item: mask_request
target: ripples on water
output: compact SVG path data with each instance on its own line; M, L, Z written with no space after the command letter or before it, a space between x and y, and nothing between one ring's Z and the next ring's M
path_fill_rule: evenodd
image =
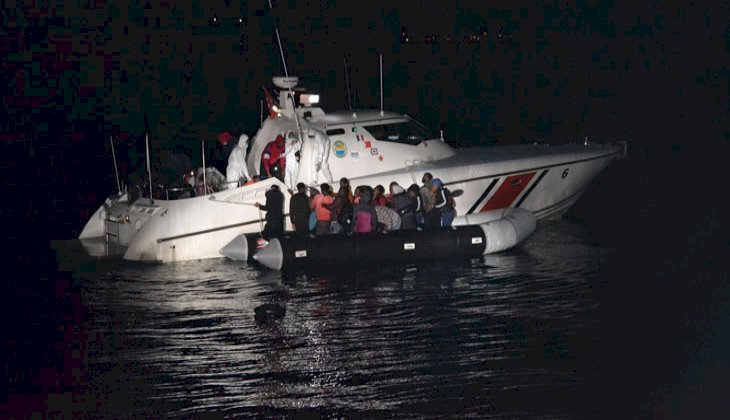
M603 410L595 396L605 359L605 337L601 329L602 264L608 251L588 244L582 227L566 221L542 223L536 233L516 250L475 260L439 261L418 266L357 269L331 274L304 274L288 275L222 259L161 265L122 263L98 263L93 270L75 270L84 314L81 330L81 369L84 373L83 401L98 415L129 416L161 415L188 416L211 411L232 415L284 415L309 411L333 415L442 415L516 417L580 417ZM256 319L256 307L284 308L283 318Z

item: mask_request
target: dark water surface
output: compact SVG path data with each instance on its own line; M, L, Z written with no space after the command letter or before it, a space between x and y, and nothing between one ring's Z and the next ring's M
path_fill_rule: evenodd
M20 268L5 280L11 288L6 353L7 398L0 401L0 415L18 418L42 415L69 417L197 417L206 413L235 417L282 417L313 415L337 418L366 417L637 418L726 418L730 413L730 283L727 260L728 239L724 209L713 202L699 208L688 200L671 203L682 175L667 179L664 172L641 175L640 167L615 166L593 184L565 219L539 222L535 233L512 251L473 260L442 260L416 266L360 267L323 273L285 274L223 259L167 264L144 264L84 257L76 241L32 242L13 250ZM257 317L257 310L280 311L282 316ZM709 198L710 184L695 193Z
M541 223L535 234L513 251L476 260L438 261L429 265L355 269L327 274L289 275L222 259L158 265L92 260L76 256L78 243L56 242L60 267L69 279L56 284L56 325L49 339L49 356L62 358L56 366L48 366L45 373L46 411L69 415L118 416L191 416L211 412L229 415L287 415L311 412L336 416L442 415L516 417L586 417L667 410L664 404L641 406L642 386L636 367L652 368L650 354L624 360L627 347L646 345L643 337L616 315L623 299L609 283L625 281L612 269L617 257L615 250L593 244L584 226L568 219ZM256 318L256 307L284 309L283 317Z

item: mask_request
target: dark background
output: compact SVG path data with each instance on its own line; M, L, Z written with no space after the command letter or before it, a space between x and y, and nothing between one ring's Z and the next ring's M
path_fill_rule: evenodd
M578 3L574 6L552 3L531 7L491 7L481 2L458 2L451 6L429 1L392 4L375 2L278 2L270 13L266 2L241 3L230 0L177 5L172 2L58 2L6 2L3 9L2 64L3 105L7 112L2 119L3 168L7 185L26 199L12 202L14 223L32 221L43 237L70 238L78 235L85 219L115 187L108 135L117 135L122 175L144 165L144 113L149 116L153 149L175 146L190 152L194 163L200 161L200 140L208 141L211 160L216 158L215 138L221 131L256 133L263 85L269 86L271 75L284 73L272 28L279 26L290 73L301 76L304 85L322 93L326 110L348 106L344 64L347 57L353 101L359 107L379 107L378 53L384 54L385 108L412 114L436 130L445 129L447 139L455 145L488 145L540 141L579 141L586 135L597 141L629 140L635 170L661 174L681 197L714 181L692 183L693 174L715 168L727 151L728 74L728 9L678 2L663 6Z
M1 169L5 187L1 214L7 237L5 254L14 270L6 281L20 307L19 326L54 301L55 257L48 247L49 240L75 238L92 212L116 189L108 136L115 135L122 175L144 165L144 114L148 115L154 153L171 146L190 152L193 163L200 161L200 141L205 141L211 159L221 158L214 139L221 131L256 133L263 85L270 86L270 76L283 73L273 28L279 27L290 74L299 75L304 86L322 93L324 109L346 108L345 57L355 106L379 107L378 53L384 54L385 108L411 114L436 130L443 129L453 146L505 145L545 140L555 142L628 140L629 156L600 175L567 217L589 225L596 242L621 250L627 256L642 255L650 275L630 282L653 299L643 302L628 292L626 299L638 309L623 319L655 326L674 321L689 336L710 307L714 317L726 318L728 297L717 284L727 284L726 175L730 78L730 11L727 5L685 1L639 5L608 2L548 2L529 7L481 2L276 2L271 13L266 2L200 1L182 5L172 1L102 1L44 2L3 1L0 74L4 112L0 113ZM649 371L637 399L671 400L674 390L665 386L673 378ZM692 386L718 393L717 382L699 380ZM702 391L690 407L703 407ZM715 361L727 372L727 362Z

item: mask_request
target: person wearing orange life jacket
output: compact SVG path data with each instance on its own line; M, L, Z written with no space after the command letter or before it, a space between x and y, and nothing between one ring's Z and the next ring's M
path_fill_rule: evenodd
M284 136L280 134L276 138L275 140L267 144L262 152L260 166L260 174L262 178L276 177L284 183L285 163L285 141Z
M334 202L334 198L332 195L332 189L330 185L326 183L320 185L321 193L313 197L311 204L311 210L316 213L316 218L317 220L315 232L317 236L330 234L330 228L332 217L332 206Z

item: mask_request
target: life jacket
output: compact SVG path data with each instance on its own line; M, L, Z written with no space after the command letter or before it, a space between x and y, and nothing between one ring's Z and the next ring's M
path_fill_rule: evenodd
M284 149L277 147L277 141L280 136L283 140L283 136L279 135L275 141L270 142L266 145L262 154L261 161L262 166L264 169L263 173L269 172L274 164L278 163L282 173L285 169Z
M314 208L314 212L316 213L316 217L318 221L325 221L327 222L331 220L331 210L327 209L323 204L333 204L334 198L328 195L318 194L313 200L312 204Z

